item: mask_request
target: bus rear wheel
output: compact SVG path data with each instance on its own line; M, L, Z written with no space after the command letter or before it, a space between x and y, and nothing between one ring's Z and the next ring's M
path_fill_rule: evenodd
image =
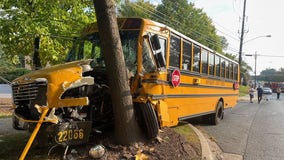
M219 101L217 105L215 115L214 113L214 118L213 125L216 125L220 123L224 116L224 111L223 102Z
M221 101L220 100L217 104L216 108L215 113L208 115L208 122L213 125L218 125L220 123L224 116L224 111L223 102Z
M157 136L159 128L159 123L158 125L157 117L155 111L150 103L140 103L135 107L136 109L136 113L138 118L138 122L142 129L146 134L147 138L154 138Z

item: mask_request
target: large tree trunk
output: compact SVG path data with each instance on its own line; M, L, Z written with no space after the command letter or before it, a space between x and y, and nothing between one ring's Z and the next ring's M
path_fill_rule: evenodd
M117 143L121 144L128 145L134 142L141 140L141 133L136 121L135 118L131 94L125 65L123 52L120 39L115 11L115 4L114 0L93 0L95 8L97 18L98 26L102 49L104 56L108 76L109 80L109 84L111 89L111 95L114 113L115 123L115 139Z

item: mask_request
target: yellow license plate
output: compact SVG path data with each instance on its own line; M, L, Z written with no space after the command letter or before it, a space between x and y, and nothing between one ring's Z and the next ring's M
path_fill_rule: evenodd
M84 134L84 129L66 129L68 130L63 130L58 132L57 135L57 140L59 143L79 140L83 140L85 135Z

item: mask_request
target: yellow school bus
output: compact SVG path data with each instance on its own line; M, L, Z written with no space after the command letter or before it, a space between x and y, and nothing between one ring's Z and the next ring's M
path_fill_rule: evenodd
M223 117L224 109L235 106L238 98L239 70L238 63L218 53L165 25L150 20L138 18L118 18L118 26L132 95L133 99L135 112L139 123L149 138L155 137L160 127L177 125L179 121L199 116L207 117L214 124L218 124ZM14 128L18 129L29 128L33 132L31 142L37 134L43 140L49 140L61 144L70 145L83 143L87 141L91 130L102 130L113 125L113 115L109 89L109 80L106 74L104 59L104 55L100 47L100 40L96 23L92 23L85 28L81 36L77 38L66 59L66 63L41 69L18 78L12 82L14 113ZM39 126L41 128L38 134ZM56 137L51 139L47 137Z

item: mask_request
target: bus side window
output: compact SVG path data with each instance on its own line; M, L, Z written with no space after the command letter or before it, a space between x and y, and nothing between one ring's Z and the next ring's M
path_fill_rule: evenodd
M230 79L234 80L233 79L233 63L231 61L229 65L230 67Z
M202 68L202 73L204 74L208 74L208 51L202 48L201 54Z
M215 65L216 69L215 74L216 76L220 77L220 71L221 67L220 62L220 56L216 55L215 58Z
M200 72L200 55L201 57L200 52L200 47L195 45L194 46L193 64L193 71L198 72Z
M226 78L230 79L229 78L229 71L230 70L229 66L230 68L229 63L226 59L225 63L226 65Z
M185 70L191 70L191 62L192 48L192 44L190 42L184 41L183 44L183 52L182 65L182 69Z
M225 78L225 61L222 57L221 59L221 77L224 78Z
M210 52L209 53L209 73L210 75L214 75L214 53Z
M233 69L234 76L234 80L238 80L238 65L236 64L232 65L234 66L234 71Z
M178 37L172 34L171 36L170 43L170 60L169 64L170 66L180 68L180 57L181 43L181 39Z

